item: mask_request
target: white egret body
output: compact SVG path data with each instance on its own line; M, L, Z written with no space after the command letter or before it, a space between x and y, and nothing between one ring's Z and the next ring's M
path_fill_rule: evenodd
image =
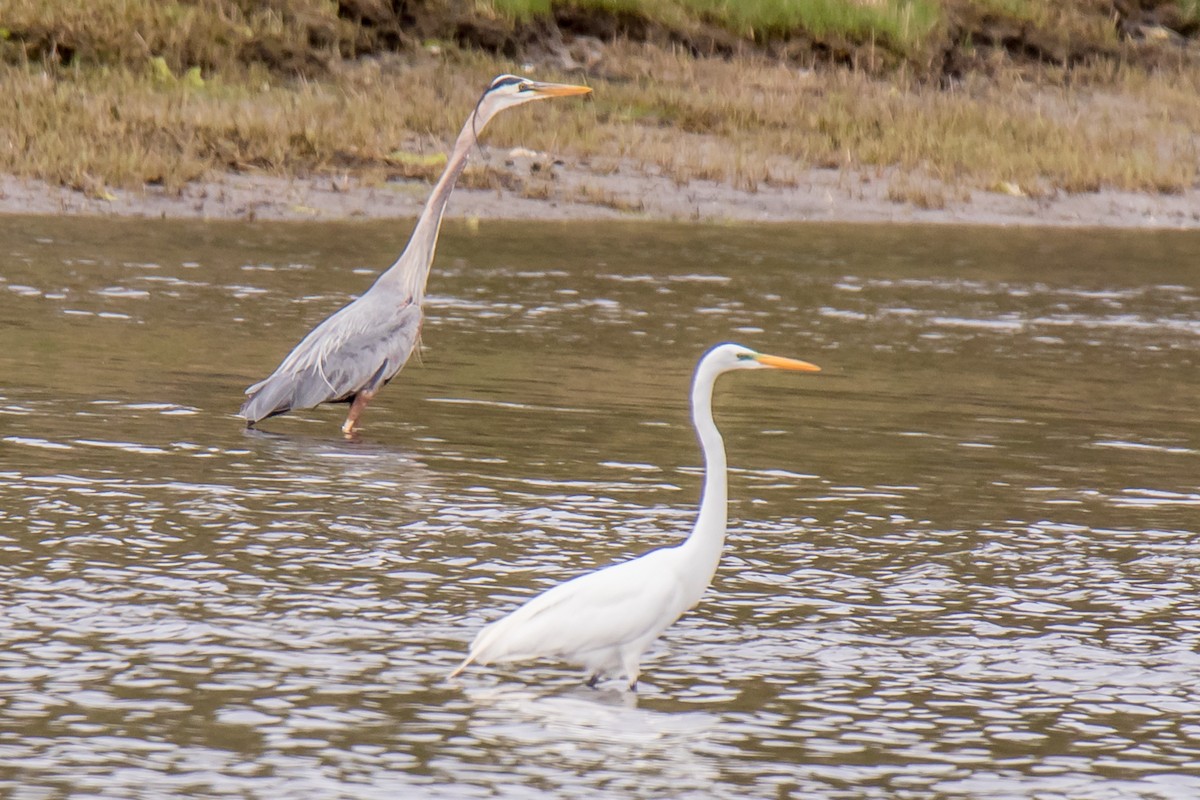
M542 657L556 658L583 666L590 675L590 686L603 674L619 672L627 677L630 689L636 689L641 658L656 638L699 601L715 574L724 543L727 521L727 481L725 445L712 417L712 392L717 377L732 370L771 368L816 372L820 367L802 361L760 354L738 344L722 344L711 349L699 362L694 377L691 398L693 422L701 443L706 469L699 512L693 531L681 545L654 550L640 557L577 576L538 595L508 615L484 627L472 642L468 656L449 677L456 676L471 663L511 662Z

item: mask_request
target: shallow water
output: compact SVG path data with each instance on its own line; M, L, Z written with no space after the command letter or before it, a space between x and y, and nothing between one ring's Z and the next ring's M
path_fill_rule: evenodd
M274 797L1200 797L1200 425L1200 235L879 227L712 228L653 225L448 225L433 276L423 354L369 407L359 441L340 438L341 405L277 419L248 434L234 416L243 388L266 374L309 327L366 286L402 245L409 226L130 222L0 218L0 792L13 797L269 796ZM695 358L722 339L822 364L821 376L748 372L723 378L715 405L732 464L730 541L713 589L647 656L639 695L582 688L577 671L552 662L470 670L454 683L443 680L478 627L527 595L585 569L676 541L689 529L701 476L685 398Z

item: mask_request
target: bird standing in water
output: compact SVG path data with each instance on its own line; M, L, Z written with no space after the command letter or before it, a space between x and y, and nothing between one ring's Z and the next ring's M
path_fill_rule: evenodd
M727 343L714 347L698 362L691 394L692 417L706 462L702 499L693 531L682 544L651 551L641 557L577 576L542 593L499 620L483 628L475 638L464 661L449 675L454 678L471 663L511 662L544 657L556 658L585 667L591 687L606 673L619 671L626 677L630 690L636 690L642 656L660 634L697 603L713 579L723 547L727 521L727 476L724 443L713 419L711 407L714 383L719 375L735 370L771 368L817 373L819 367L803 361L761 354L740 345Z
M396 262L361 296L322 321L291 352L268 378L247 388L247 398L239 412L249 427L264 419L296 409L310 408L322 403L347 402L351 405L342 432L351 436L366 405L404 366L418 342L423 315L422 307L426 283L447 201L483 128L499 112L533 100L590 93L589 87L535 81L511 75L500 75L491 82L462 128L445 167L415 226L408 244Z

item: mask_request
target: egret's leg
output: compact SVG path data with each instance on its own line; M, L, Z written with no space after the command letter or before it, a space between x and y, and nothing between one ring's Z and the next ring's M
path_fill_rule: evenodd
M598 683L601 678L601 672L595 672L590 675L585 684L590 688L595 689Z
M352 402L345 422L342 427L342 431L344 435L349 436L355 432L359 418L365 409L366 406L375 395L378 390L372 391L363 391L358 393Z
M635 653L626 653L623 659L623 666L629 682L628 685L629 690L636 693L638 680L640 673L640 652Z

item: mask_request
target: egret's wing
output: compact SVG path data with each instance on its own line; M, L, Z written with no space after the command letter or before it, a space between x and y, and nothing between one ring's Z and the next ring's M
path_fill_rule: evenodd
M569 658L597 649L616 647L660 632L676 620L683 610L680 600L682 592L670 555L674 548L664 548L635 559L576 577L535 597L512 613L484 628L473 642L468 660L484 663L550 656Z
M252 423L294 409L307 408L326 402L345 401L362 390L376 390L398 373L416 345L423 315L419 305L411 302L389 308L365 295L328 318L310 332L284 360L271 376L245 390L248 397L238 414Z

